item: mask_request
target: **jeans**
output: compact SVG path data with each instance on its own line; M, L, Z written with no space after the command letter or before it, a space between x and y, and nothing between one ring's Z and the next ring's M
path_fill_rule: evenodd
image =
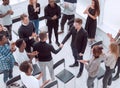
M91 77L89 76L87 80L87 87L90 88L94 88L94 81L96 77Z
M13 76L12 72L13 74L13 70L11 69L9 70L4 70L3 73L4 77L3 77L5 84L8 79L9 78L10 80Z
M53 64L53 60L49 61L47 61L41 62L39 60L39 64L42 74L43 72L43 76L42 79L44 83L46 80L46 66L47 66L52 80L56 79L55 78L54 75Z
M33 23L35 27L35 30L36 34L39 34L39 20L37 19L35 20L31 20Z
M107 85L111 85L112 81L112 75L113 69L109 69L111 68L106 66L106 69L105 74L103 80L103 88L107 88Z
M4 25L7 29L9 33L9 40L12 40L12 25Z

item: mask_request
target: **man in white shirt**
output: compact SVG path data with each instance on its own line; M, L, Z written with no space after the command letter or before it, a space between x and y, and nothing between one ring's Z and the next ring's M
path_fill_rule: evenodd
M13 11L10 5L9 4L9 0L2 0L3 2L2 6L1 4L0 7L0 17L2 21L2 23L8 30L10 34L9 39L10 40L12 40L12 32L11 34L12 26L12 20L11 15L13 15Z

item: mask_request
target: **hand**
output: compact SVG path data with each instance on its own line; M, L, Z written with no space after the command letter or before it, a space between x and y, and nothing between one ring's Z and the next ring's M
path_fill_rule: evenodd
M37 51L35 51L30 54L33 56L39 55L37 54L40 52Z
M59 44L61 45L58 47L63 48L63 44Z
M10 48L11 52L14 52L16 50L15 46L15 42L14 42L10 44Z
M83 56L83 54L81 53L79 53L79 56Z
M39 7L36 7L34 12L39 12Z
M78 60L78 62L80 62L84 64L88 63L87 62L86 60Z
M112 38L112 34L108 33L107 32L107 36L110 38Z

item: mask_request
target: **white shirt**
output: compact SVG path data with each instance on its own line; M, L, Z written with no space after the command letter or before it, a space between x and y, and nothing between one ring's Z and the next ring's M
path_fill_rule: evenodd
M27 53L24 49L24 52L20 52L18 48L16 48L16 50L13 54L14 57L16 62L20 65L21 63L27 60L28 62L29 60L29 56L28 58Z
M60 5L64 8L63 12L64 14L69 15L74 15L76 10L76 3L64 2ZM67 9L66 7L65 9L64 3L67 3L68 5Z
M33 76L29 76L22 72L21 71L20 77L21 75L21 80L26 87L29 88L40 88L39 81L40 80L38 80Z
M114 69L114 68L116 64L116 59L115 55L109 52L106 54L105 65L109 67L111 68L109 69Z
M12 24L12 20L11 15L7 14L9 15L4 16L6 17L1 18L1 23L4 25L11 25ZM4 4L0 5L0 14L4 14L7 13L8 10L11 10L11 6L9 5L2 5Z

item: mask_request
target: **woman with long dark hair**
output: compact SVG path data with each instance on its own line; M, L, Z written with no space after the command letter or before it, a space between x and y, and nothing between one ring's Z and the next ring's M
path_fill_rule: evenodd
M99 2L98 0L92 0L92 2L90 6L87 6L89 7L85 9L87 10L83 11L85 12L83 13L88 15L86 23L85 28L88 33L88 40L89 38L90 46L94 41L96 32L97 24L97 20L96 20L99 15L100 15L100 11Z

